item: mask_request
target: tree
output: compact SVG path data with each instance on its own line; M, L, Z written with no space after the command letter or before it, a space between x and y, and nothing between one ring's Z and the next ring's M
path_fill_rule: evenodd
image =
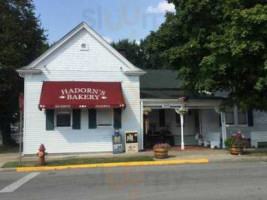
M10 125L16 123L18 120L18 97L23 85L22 85L19 77L18 76L16 70L11 67L5 67L0 65L0 103L0 108L1 112L0 117L0 129L2 133L2 137L4 144L8 144L12 142L10 134L11 130L11 129Z
M4 145L10 142L10 125L16 122L17 118L19 93L23 90L23 82L19 77L15 70L28 64L43 52L49 46L46 42L46 37L44 29L41 26L39 20L35 15L32 0L0 0L0 77L0 118L0 132L2 132Z
M124 51L125 57L132 63L136 66L143 69L155 69L162 68L158 54L152 53L148 47L148 43L147 40L141 40L139 45L136 41L129 41L127 38L116 43L114 41L111 45L117 50L120 51Z
M169 3L174 3L176 10L175 14L167 13L166 20L156 32L152 32L146 39L148 42L148 47L152 53L157 53L164 64L164 65L179 71L179 78L182 80L185 90L191 93L200 93L206 91L214 93L221 90L229 92L229 99L228 104L232 105L235 104L239 106L243 109L253 108L262 109L267 109L267 21L267 5L265 0L237 0L229 1L219 0L215 1L211 0L169 0Z
M142 47L135 42L137 41L129 41L128 39L124 39L117 42L116 43L114 42L110 44L118 51L123 51L125 57L133 64L138 67L142 68L146 68L145 63L145 56L141 48Z

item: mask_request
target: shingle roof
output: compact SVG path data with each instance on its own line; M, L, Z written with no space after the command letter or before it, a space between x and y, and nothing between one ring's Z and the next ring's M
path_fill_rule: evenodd
M178 73L177 71L167 70L163 69L165 70L145 70L146 74L140 77L140 95L142 99L177 99L184 96L187 96L192 99L222 99L226 97L219 94L221 93L214 95L203 94L199 95L189 95L185 93L182 88L181 82L179 80Z
M143 89L162 89L160 88L169 89L179 89L181 86L177 78L178 78L178 73L174 71L170 70L145 70L146 72L147 73L140 77L140 88Z

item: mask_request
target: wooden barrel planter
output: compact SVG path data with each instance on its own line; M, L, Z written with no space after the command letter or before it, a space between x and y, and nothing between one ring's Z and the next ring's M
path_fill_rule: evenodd
M154 157L158 159L161 159L169 157L168 156L168 148L164 147L154 147Z
M240 147L232 146L229 148L230 154L235 155L242 155L244 152L244 148Z

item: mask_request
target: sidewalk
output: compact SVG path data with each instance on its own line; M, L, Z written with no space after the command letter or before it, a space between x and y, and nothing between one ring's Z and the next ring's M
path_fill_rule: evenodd
M267 161L267 154L258 156L245 155L237 156L231 155L227 150L215 149L210 149L202 149L201 150L197 149L196 150L190 149L182 151L180 150L173 150L169 151L169 158L160 161L170 161L189 160L206 159L210 162L240 162ZM58 160L70 159L77 158L93 158L116 157L120 157L143 156L153 156L155 152L151 151L144 151L142 152L134 153L130 154L122 153L124 154L101 153L94 153L72 154L68 154L48 155L47 161ZM19 153L0 153L0 167L7 162L14 161L19 161ZM24 156L21 161L37 161L37 156L33 155L34 156Z
M19 157L19 153L1 153L0 156L0 167L4 166L2 165L5 164L6 162L17 161L18 161Z

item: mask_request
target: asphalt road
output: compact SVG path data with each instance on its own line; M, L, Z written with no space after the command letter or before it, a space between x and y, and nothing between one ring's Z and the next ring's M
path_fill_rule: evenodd
M191 200L195 199L202 200L215 200L219 199L238 200L247 200L251 199L262 200L267 200L267 162L257 162L253 163L226 163L170 166L142 167L112 168L103 168L80 170L75 170L55 171L36 173L22 173L0 172L0 200L7 200L78 200L82 199L87 200L131 200L135 199L156 200L174 200L178 199L185 200Z

